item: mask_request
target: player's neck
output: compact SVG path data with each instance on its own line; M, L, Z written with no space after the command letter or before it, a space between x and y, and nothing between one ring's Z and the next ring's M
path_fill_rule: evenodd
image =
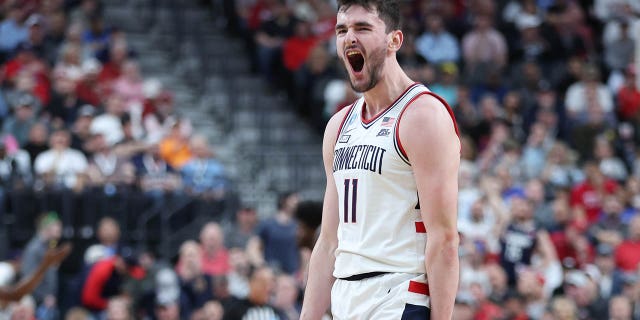
M395 59L389 59L381 73L381 77L375 87L364 93L364 98L366 103L365 118L371 118L383 111L397 99L414 81L409 78L399 65Z

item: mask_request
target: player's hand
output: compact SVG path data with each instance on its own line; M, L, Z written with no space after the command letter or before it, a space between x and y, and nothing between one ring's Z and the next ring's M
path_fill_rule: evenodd
M56 265L60 263L69 255L72 250L72 246L70 243L66 243L60 246L49 248L45 254L44 261L47 266Z

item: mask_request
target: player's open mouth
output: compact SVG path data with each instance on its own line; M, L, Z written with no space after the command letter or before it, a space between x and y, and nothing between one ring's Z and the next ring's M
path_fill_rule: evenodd
M353 50L346 51L346 55L349 63L354 71L358 73L362 71L364 64L364 57L361 52Z

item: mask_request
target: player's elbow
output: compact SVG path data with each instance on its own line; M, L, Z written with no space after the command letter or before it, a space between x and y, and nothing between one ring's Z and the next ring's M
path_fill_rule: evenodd
M430 230L428 237L428 242L432 241L444 244L452 244L457 246L460 240L459 233L456 228L452 227L453 228L443 228L440 230Z
M435 255L442 255L446 257L458 258L458 248L460 240L459 233L455 230L447 230L439 232L438 235L430 234L426 245L426 252L427 257Z

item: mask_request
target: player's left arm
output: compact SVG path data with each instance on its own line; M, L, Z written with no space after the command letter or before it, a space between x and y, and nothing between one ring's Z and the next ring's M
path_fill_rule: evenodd
M431 319L451 319L459 280L459 263L458 252L459 238L457 229L458 173L460 161L460 143L453 121L446 108L438 99L429 95L422 95L407 108L402 118L399 129L401 143L411 163L417 184L422 218L427 230L427 242L425 252L425 264L430 293Z

